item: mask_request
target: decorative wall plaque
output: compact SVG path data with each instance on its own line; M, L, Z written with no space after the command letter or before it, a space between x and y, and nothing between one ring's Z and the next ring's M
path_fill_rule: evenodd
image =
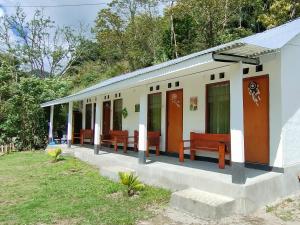
M260 94L259 86L256 82L252 81L250 81L248 85L248 88L249 94L252 98L252 99L257 106L259 106L259 102L261 101Z

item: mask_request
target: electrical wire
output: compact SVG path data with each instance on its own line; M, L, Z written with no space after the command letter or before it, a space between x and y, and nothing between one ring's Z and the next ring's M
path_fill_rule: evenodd
M2 5L0 4L1 7L8 8L18 8L16 7L25 8L51 8L68 7L73 7L90 6L96 6L103 5L107 5L110 3L84 3L80 4L69 4L53 5Z

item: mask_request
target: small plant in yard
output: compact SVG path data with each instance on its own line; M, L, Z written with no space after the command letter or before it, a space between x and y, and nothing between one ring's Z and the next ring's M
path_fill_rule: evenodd
M145 185L138 180L138 176L136 176L131 172L132 173L126 172L119 172L119 174L120 182L127 187L127 193L129 197L133 196L134 195L139 191L142 191L145 187Z
M59 148L57 148L53 150L49 150L48 153L53 159L53 162L57 162L59 158L62 153L62 150Z

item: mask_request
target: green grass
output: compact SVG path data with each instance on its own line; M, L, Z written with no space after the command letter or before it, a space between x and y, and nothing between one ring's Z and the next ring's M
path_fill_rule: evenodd
M72 157L68 157L56 163L51 163L51 158L43 152L19 152L0 157L0 224L112 224L134 224L138 221L147 219L153 216L156 209L160 208L166 205L170 197L170 192L166 190L147 186L143 192L137 197L130 198L122 194L126 188L118 183L113 182L99 175L98 170Z

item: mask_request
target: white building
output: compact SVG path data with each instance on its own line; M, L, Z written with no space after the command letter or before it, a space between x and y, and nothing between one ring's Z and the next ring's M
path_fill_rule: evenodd
M44 103L41 107L51 107L51 118L53 118L53 107L58 104L69 103L68 139L70 144L72 139L72 103L78 101L83 102L82 112L83 118L82 129L85 129L86 107L93 107L97 110L90 110L95 121L94 134L94 143L97 149L100 143L100 134L109 130L128 130L130 137L135 130L139 130L139 153L143 159L146 146L146 130L159 130L161 134L160 151L170 155L177 155L179 151L180 140L190 138L190 132L230 134L231 144L230 158L233 171L233 183L244 183L246 178L243 172L243 167L250 167L263 170L282 172L288 167L300 164L300 43L300 19L298 19L273 29L206 50L160 64L115 77L85 89L75 94L59 99ZM218 152L197 151L197 155L203 160L218 158ZM128 117L120 116L123 109L128 112ZM52 139L52 128L48 136ZM185 154L189 155L189 150L185 150Z

